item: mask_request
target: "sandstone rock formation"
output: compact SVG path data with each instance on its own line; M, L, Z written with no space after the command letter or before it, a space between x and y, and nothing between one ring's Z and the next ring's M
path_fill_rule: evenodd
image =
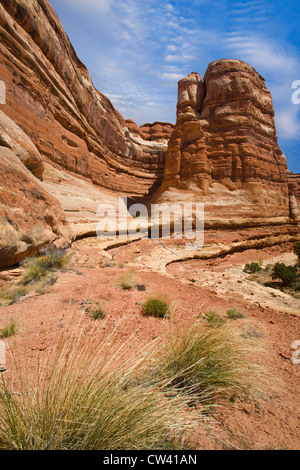
M132 132L132 128L114 108L108 98L95 89L87 70L78 58L56 14L47 0L2 0L0 4L0 77L6 84L7 93L5 111L26 133L35 145L44 160L81 176L102 187L138 196L147 194L162 176L169 134L168 126L153 125L150 130L147 125L143 132Z
M63 209L59 202L44 189L34 174L42 175L43 166L37 150L30 140L18 126L0 111L0 173L1 177L0 198L0 268L14 264L36 251L45 244L52 243L59 239L69 241L70 237L67 223Z
M288 172L287 177L288 175L288 184L290 197L290 201L291 217L300 223L300 174L293 174L292 172Z
M239 240L239 249L248 247L239 239L270 245L296 239L299 234L299 177L287 174L287 164L277 142L272 99L263 79L252 67L238 60L222 60L210 64L203 80L195 72L179 82L177 120L176 125L160 122L139 126L131 120L125 120L104 95L95 89L87 70L78 58L56 14L47 0L2 0L0 4L0 80L6 83L6 104L1 104L0 123L0 167L2 179L0 194L0 267L14 264L46 243L63 241L96 234L98 204L108 202L117 207L119 195L128 196L132 201L145 200L152 202L205 202L205 225L211 229L208 240L224 238L224 228L241 227L240 236L234 231L226 240L228 250L234 249L232 236ZM242 231L248 227L255 227L252 231Z
M195 72L179 82L177 114L177 122L169 142L163 184L153 197L152 202L189 201L205 202L206 214L205 218L207 225L218 226L231 225L240 226L285 223L290 221L289 193L287 179L287 162L278 145L271 94L266 87L264 79L250 66L238 60L220 60L210 64L203 80Z

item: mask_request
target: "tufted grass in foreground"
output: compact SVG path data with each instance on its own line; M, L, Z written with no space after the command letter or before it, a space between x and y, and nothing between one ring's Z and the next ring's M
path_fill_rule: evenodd
M37 369L32 366L32 359L25 364L14 361L14 380L13 384L3 373L0 385L0 449L19 450L87 450L178 449L182 448L182 439L189 426L186 400L177 395L167 396L158 386L136 384L133 379L151 353L152 345L135 349L140 354L128 357L128 343L121 343L113 339L113 335L106 335L97 327L92 332L82 329L70 337L67 332L63 333L58 343L49 350L46 358L37 360Z
M112 333L104 332L100 322L79 325L71 335L69 328L65 327L57 343L46 352L39 354L35 367L31 358L27 361L22 357L19 362L15 360L8 370L14 368L11 382L5 372L0 379L0 449L35 450L164 450L185 448L186 435L199 420L206 420L211 405L220 404L225 397L245 395L256 379L254 368L249 362L249 356L244 346L244 339L233 330L225 325L213 329L201 321L195 323L189 329L179 332L171 327L167 336L143 346L136 334L124 341L118 326ZM190 408L191 403L196 403L201 406Z
M160 364L161 380L164 380L166 385L175 388L180 392L189 395L200 402L217 403L224 398L239 395L245 395L250 389L250 385L254 383L258 376L254 366L249 361L249 352L239 334L232 328L222 325L215 328L204 326L202 321L198 321L181 335L172 333L166 343Z

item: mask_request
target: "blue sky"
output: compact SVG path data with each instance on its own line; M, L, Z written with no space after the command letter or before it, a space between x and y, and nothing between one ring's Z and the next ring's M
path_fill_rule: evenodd
M127 119L132 119L140 125L146 122L162 121L176 122L177 81L194 70L203 76L209 63L222 58L240 59L252 65L266 80L266 84L272 93L278 137L282 151L287 155L289 169L300 173L300 105L292 104L292 83L300 78L300 30L299 26L300 8L299 0L148 0L50 0L82 62L87 66L94 84L102 93L109 97L116 109Z

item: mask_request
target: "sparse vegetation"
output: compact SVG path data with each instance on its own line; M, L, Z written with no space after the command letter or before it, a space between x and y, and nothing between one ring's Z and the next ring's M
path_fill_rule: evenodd
M209 310L211 311L207 311L204 316L207 321L208 322L210 327L218 328L219 327L225 324L225 319L217 312L213 310Z
M167 300L161 297L151 297L143 304L142 309L143 315L148 316L152 316L162 318L167 318L169 315L170 310L170 306Z
M16 320L12 318L9 322L4 328L0 330L0 338L8 338L13 336L17 334L19 328Z
M15 287L6 288L0 291L0 307L2 306L6 306L11 305L17 302L19 299L27 294L27 289L24 287L17 286Z
M107 307L105 303L103 302L98 302L93 305L89 305L85 310L87 314L95 320L98 320L103 319L106 317L107 313Z
M243 312L235 308L231 309L228 309L226 313L229 319L233 319L233 320L246 318L246 314Z
M297 293L300 289L300 275L298 265L286 265L286 264L277 262L275 265L269 265L264 269L259 270L254 267L252 272L255 273L251 276L251 280L265 286L270 287L281 290L287 294L297 297ZM295 253L297 252L297 243L294 248ZM246 270L246 264L244 271L251 272Z
M300 242L297 242L294 246L294 253L297 255L298 259L298 265L300 262Z
M262 332L256 326L252 325L245 325L242 331L242 337L246 338L247 339L261 339L263 336Z
M129 358L128 353L124 354L123 345L113 341L111 335L104 337L100 330L96 330L87 339L85 331L81 331L74 337L62 336L57 345L52 348L39 366L36 380L32 374L32 358L26 362L23 356L21 363L15 362L14 384L4 377L0 384L0 450L126 450L179 449L183 448L182 439L191 422L187 409L187 399L178 395L166 395L160 386L133 384L133 378L150 353L148 347L134 350L140 352Z
M66 249L56 249L52 247L48 247L41 251L39 255L29 258L28 258L22 263L25 269L22 279L22 284L26 285L48 280L54 272L63 269L69 261L69 258L66 253Z
M262 270L263 262L262 260L257 261L259 262L254 262L246 264L244 268L244 272L248 273L252 273L252 274L263 271Z
M205 403L206 400L216 402L220 396L237 394L245 392L249 387L250 382L254 379L253 371L249 365L246 352L244 348L243 343L234 331L226 326L214 329L203 326L202 322L198 320L182 335L171 334L161 361L162 374L166 379L168 385L176 388L187 394L195 397Z
M130 290L134 288L139 282L139 279L136 273L133 269L127 271L120 277L118 281L117 286L122 288L124 290Z
M297 266L286 265L283 263L276 263L274 266L272 274L272 279L280 279L282 282L283 286L291 286L295 281L299 279L298 270Z
M199 321L180 335L172 330L165 341L144 346L134 343L134 335L124 342L119 337L118 331L106 333L95 323L93 329L75 328L72 334L68 328L63 328L57 342L47 353L37 357L37 367L33 367L32 356L26 362L26 354L19 360L13 360L13 380L4 377L0 384L0 450L158 450L183 449L185 433L204 416L203 411L225 397L237 396L246 392L255 378L242 342L228 327L213 329L203 326L203 322ZM196 400L203 406L194 410L189 405Z

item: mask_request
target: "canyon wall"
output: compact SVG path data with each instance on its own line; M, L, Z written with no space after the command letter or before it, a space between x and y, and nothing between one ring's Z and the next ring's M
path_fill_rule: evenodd
M287 162L278 145L274 117L272 98L263 78L249 65L237 60L220 60L209 64L203 81L198 73L192 73L179 82L178 91L177 120L175 128L171 136L167 153L163 183L153 197L152 202L160 203L174 201L204 202L206 213L205 218L207 225L218 226L230 225L238 226L291 223L291 213L287 172Z
M131 120L125 120L106 97L95 88L86 68L78 58L56 14L47 0L2 0L0 4L0 80L6 84L6 103L0 106L0 166L1 174L0 203L0 268L16 263L49 242L59 244L96 233L98 204L109 202L117 207L119 195L130 197L130 201L145 201L149 203L205 202L205 226L221 233L212 232L207 239L225 236L225 229L256 228L242 236L266 240L273 244L296 239L299 235L299 176L288 173L286 159L278 146L271 95L262 77L250 66L238 60L220 60L209 65L203 81L198 73L192 73L179 82L176 125L160 122L139 126Z
M0 77L6 84L6 98L5 113L17 123L27 134L40 152L42 159L88 179L95 184L110 189L139 196L147 194L162 177L168 140L172 126L161 123L146 126L140 130L132 122L126 123L122 116L115 110L108 98L95 89L87 70L78 58L57 16L47 0L2 0L0 4Z

